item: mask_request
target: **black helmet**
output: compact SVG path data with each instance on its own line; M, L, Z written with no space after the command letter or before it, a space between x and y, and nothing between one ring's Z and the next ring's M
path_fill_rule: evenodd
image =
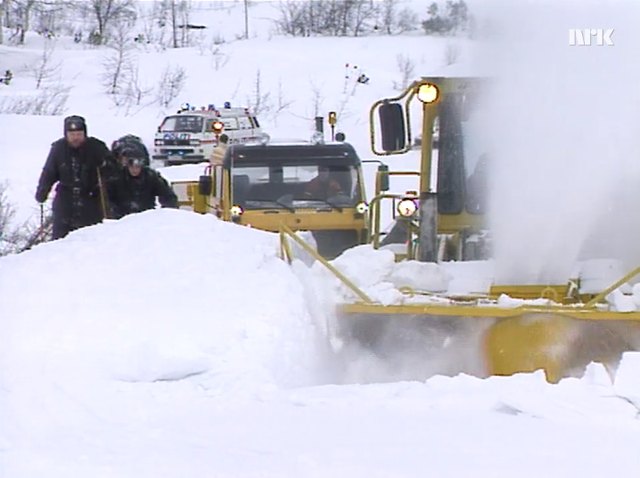
M115 157L118 158L122 155L124 150L127 149L135 151L136 156L144 158L145 162L148 162L148 152L141 139L137 136L130 134L123 136L113 142L111 146L111 150Z
M132 165L141 166L145 164L145 160L144 155L142 155L138 149L126 145L120 149L120 157L127 157L127 165Z

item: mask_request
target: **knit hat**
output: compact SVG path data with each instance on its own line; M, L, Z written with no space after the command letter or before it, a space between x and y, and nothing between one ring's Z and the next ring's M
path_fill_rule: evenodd
M82 116L73 115L65 118L64 121L64 133L71 131L83 131L87 134L87 128L85 120Z

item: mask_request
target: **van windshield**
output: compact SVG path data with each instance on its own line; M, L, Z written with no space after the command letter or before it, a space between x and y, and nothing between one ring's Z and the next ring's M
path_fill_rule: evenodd
M203 119L201 116L189 115L178 115L174 116L170 116L165 119L160 127L160 132L183 132L198 133L203 131Z
M337 164L311 164L307 163L302 164L252 165L245 164L232 170L233 202L247 209L313 207L354 207L360 200L360 188L356 166L351 165Z

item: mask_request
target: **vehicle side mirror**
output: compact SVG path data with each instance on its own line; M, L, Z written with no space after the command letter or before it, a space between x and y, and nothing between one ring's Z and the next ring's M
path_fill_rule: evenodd
M380 127L381 125L382 148L387 153L404 150L406 143L406 138L404 116L402 106L398 103L384 103L379 107Z
M205 196L210 196L212 192L212 177L209 175L203 175L199 177L198 190L198 194Z
M378 173L378 179L381 191L388 191L390 188L389 179L389 175L388 173L389 169L388 165L384 164L380 164L377 169Z
M157 128L157 132L160 133L161 131L161 126L158 126Z

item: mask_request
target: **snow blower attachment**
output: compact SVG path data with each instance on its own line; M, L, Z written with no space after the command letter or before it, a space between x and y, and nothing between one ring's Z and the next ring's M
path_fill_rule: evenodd
M439 325L439 332L464 329L461 324L482 323L478 346L482 351L483 375L506 375L543 369L549 381L555 382L564 377L581 373L590 361L599 361L615 367L624 351L638 349L640 337L640 291L633 297L620 288L640 273L640 267L618 279L607 278L594 290L591 276L584 271L564 283L540 284L497 284L491 274L473 277L473 286L424 291L415 285L424 277L419 266L403 285L396 281L396 296L380 298L344 274L338 279L349 284L344 296L346 300L338 308L341 322L354 324L347 335L357 338L362 323L393 325L416 319ZM390 171L385 166L378 169L375 196L369 202L370 243L374 250L393 252L396 263L410 262L439 268L459 278L483 265L490 269L491 241L485 218L489 158L485 151L470 152L465 142L465 123L485 80L469 78L425 78L414 83L400 96L375 102L370 111L371 150L378 156L407 153L412 147L411 102L417 98L423 112L420 171ZM396 177L413 178L420 182L416 190L392 192L389 183ZM386 235L381 228L384 204L390 204L395 223ZM377 340L370 335L377 326L369 329L363 342L370 345Z

